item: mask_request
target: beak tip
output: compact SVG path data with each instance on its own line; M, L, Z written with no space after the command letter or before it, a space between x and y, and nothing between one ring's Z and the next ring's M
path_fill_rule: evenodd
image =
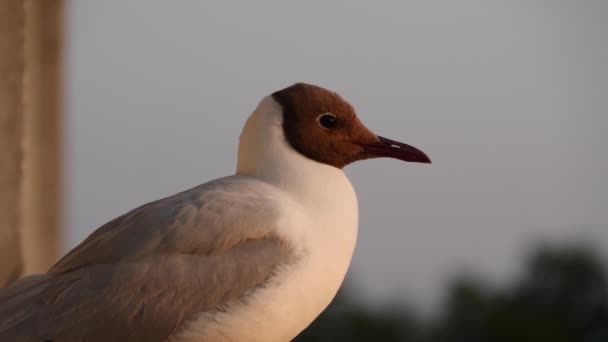
M409 161L416 163L427 164L432 164L432 162L430 158L428 156L424 155L421 155L414 158Z

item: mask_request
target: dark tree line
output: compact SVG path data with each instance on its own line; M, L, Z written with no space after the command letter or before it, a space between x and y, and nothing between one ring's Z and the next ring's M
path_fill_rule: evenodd
M608 342L608 273L600 258L589 249L580 246L566 247L541 246L532 251L526 261L522 277L511 285L495 289L475 277L463 276L452 281L447 288L447 295L437 315L429 319L423 319L410 308L387 308L373 312L351 303L347 294L341 293L327 310L306 330L293 341L300 342L349 341L464 342L537 342L541 341L562 342Z

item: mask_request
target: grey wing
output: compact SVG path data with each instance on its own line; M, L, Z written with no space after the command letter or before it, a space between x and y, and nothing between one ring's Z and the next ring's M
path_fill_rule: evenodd
M260 196L251 193L251 201L235 201L230 192L223 191L205 199L216 204L201 204L199 207L186 197L201 198L194 193L181 194L141 208L109 223L115 226L104 226L63 259L47 274L26 278L0 292L0 341L163 341L199 313L212 310L235 300L242 299L246 292L267 282L279 268L294 258L291 250L284 242L272 235L270 227L260 228L259 216L273 215L263 203L255 203ZM233 222L235 226L224 230L215 225L196 225L196 221L209 223L209 219L201 220L198 216L206 213L213 216L205 205L220 206L223 214L234 209L243 216ZM160 227L140 231L137 222L149 224L149 214L162 223ZM165 218L158 216L166 205L173 213ZM179 210L174 209L176 199L183 202ZM134 231L140 236L131 236Z

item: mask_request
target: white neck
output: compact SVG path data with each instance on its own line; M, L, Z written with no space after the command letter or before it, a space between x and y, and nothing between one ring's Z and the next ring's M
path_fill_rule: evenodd
M341 169L312 160L297 152L287 141L283 129L283 117L281 106L270 97L265 97L249 118L241 134L238 154L237 175L254 177L271 184L282 190L300 205L297 210L304 214L305 219L294 215L295 221L286 220L289 224L282 226L284 237L294 245L306 251L301 263L291 268L288 278L283 279L274 290L269 290L268 297L260 301L269 304L265 316L271 318L267 329L280 338L264 336L263 341L290 340L305 327L327 306L338 290L350 263L356 240L358 218L357 201L354 189L345 174ZM275 309L289 307L293 321L282 321L283 330L276 330L271 324L285 319L283 311ZM263 309L257 307L256 313Z
M275 282L270 283L249 300L249 304L242 307L238 313L228 317L222 322L228 331L233 331L234 340L263 341L289 341L309 324L331 301L341 284L351 259L357 236L357 199L351 184L342 170L335 167L317 162L304 156L291 147L283 133L283 115L280 105L269 96L263 99L247 121L241 134L236 175L254 177L272 185L282 191L278 199L289 208L282 212L281 222L276 232L279 236L297 248L300 257L299 262L284 269ZM251 336L242 324L253 324L250 331L259 331L259 335ZM295 207L287 197L299 204Z
M281 107L270 95L263 99L247 121L240 136L236 174L256 177L274 185L303 200L317 201L321 198L327 198L327 192L336 190L332 185L342 186L344 182L348 183L347 187L351 188L350 183L341 169L309 159L293 149L286 139L283 129L283 117Z

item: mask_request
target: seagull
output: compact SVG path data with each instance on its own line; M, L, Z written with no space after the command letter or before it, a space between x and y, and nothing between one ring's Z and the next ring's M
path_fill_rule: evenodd
M358 226L357 196L342 168L355 161L379 157L389 157L411 162L430 163L430 157L415 147L376 135L362 124L351 105L335 92L311 84L297 83L263 98L246 122L240 136L236 173L136 208L100 227L43 274L26 277L0 291L0 341L26 342L115 341L177 342L224 341L282 342L291 340L310 324L329 304L342 284L354 250Z

